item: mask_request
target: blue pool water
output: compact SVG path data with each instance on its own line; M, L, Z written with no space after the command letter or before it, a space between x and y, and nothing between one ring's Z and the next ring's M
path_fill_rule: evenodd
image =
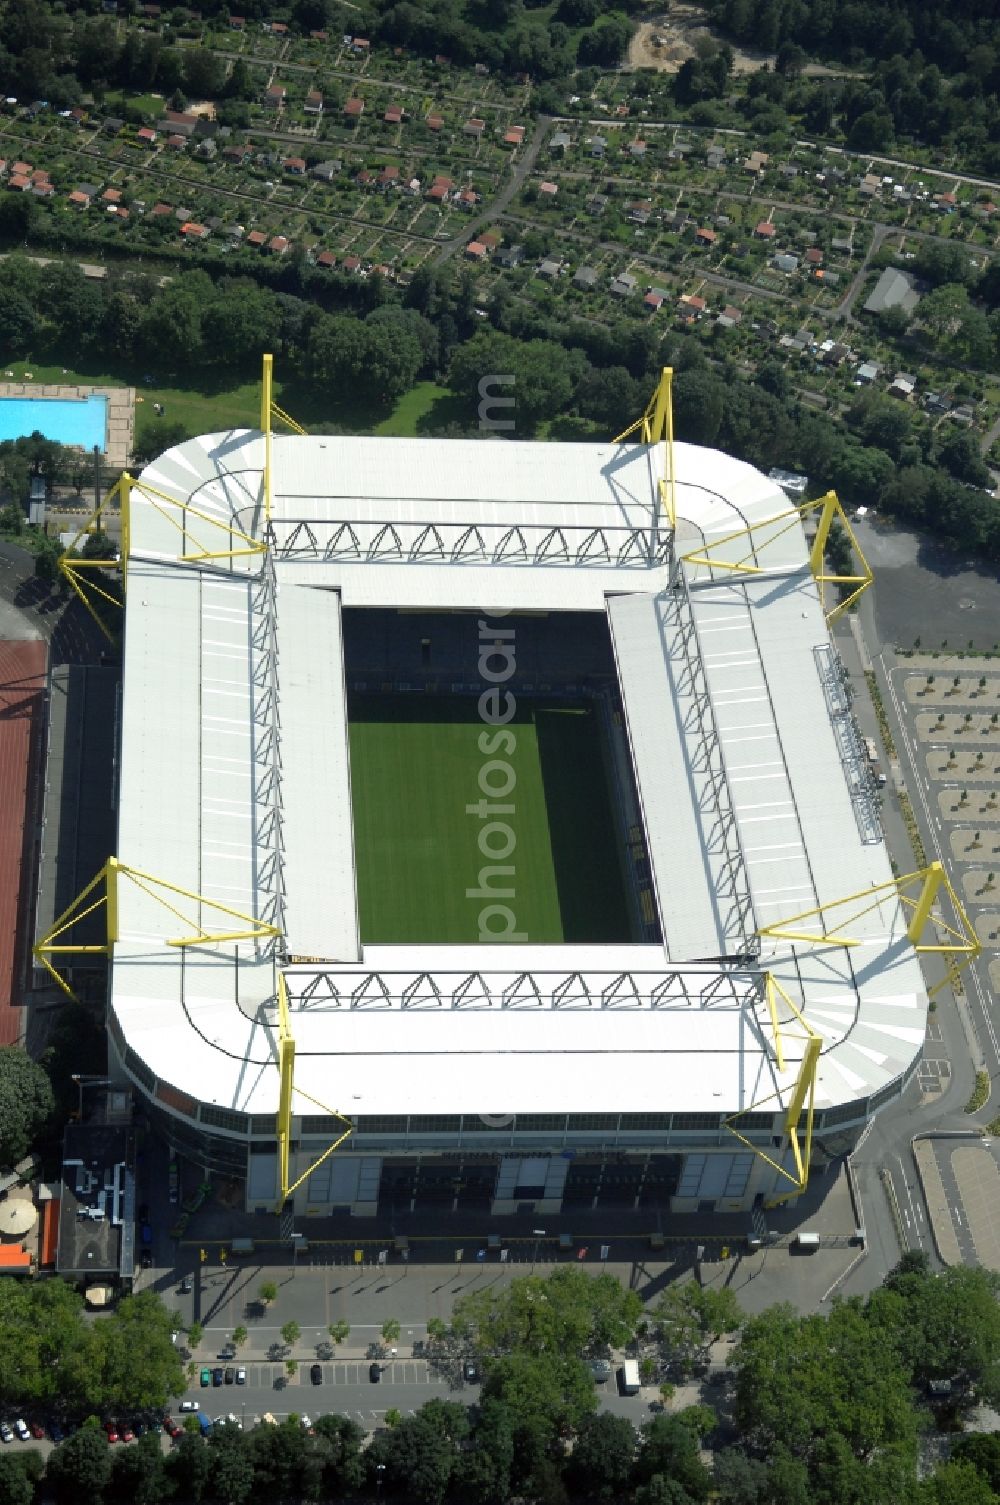
M85 399L37 398L0 398L0 441L29 436L37 431L49 439L67 445L91 449L96 445L103 451L106 447L107 397L92 394Z

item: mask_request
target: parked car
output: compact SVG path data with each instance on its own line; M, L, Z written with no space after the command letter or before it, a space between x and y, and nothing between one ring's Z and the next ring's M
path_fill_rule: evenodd
M238 1367L236 1371L236 1385L246 1385L246 1369L243 1367Z
M480 1372L477 1364L472 1360L466 1360L463 1364L463 1379L468 1383L479 1383L480 1379Z
M182 1412L196 1412L200 1409L198 1400L183 1400L178 1408Z
M189 1275L185 1275L182 1280L178 1291L182 1294L187 1294L191 1292L193 1288L193 1278Z
M17 1435L20 1440L25 1441L29 1440L31 1433L26 1423L23 1418L18 1418L14 1424Z
M200 1374L200 1383L202 1387L207 1387L211 1384L212 1376L210 1368L202 1368Z
M36 1419L29 1423L31 1434L35 1439L40 1440L45 1439L45 1427Z
M224 1371L224 1383L228 1385L235 1383L235 1371L233 1367L226 1367Z
M377 1362L373 1362L369 1368L369 1379L371 1383L379 1383L381 1376L381 1367Z
M106 1432L109 1444L117 1444L120 1440L119 1433L115 1421L109 1420L104 1423L104 1429Z
M163 1427L173 1440L182 1435L183 1429L174 1417L166 1414L163 1419Z
M222 1367L215 1367L212 1372L212 1377L213 1385L217 1387L222 1386L224 1382L224 1371Z
M8 1444L14 1440L14 1432L8 1423L0 1423L0 1439L3 1443Z
M48 1422L48 1433L52 1441L57 1443L62 1441L65 1437L65 1433L62 1426L58 1421L52 1420Z
M593 1359L588 1362L588 1368L595 1383L600 1384L606 1383L612 1372L612 1365L607 1359Z
M136 1442L136 1434L129 1424L125 1423L124 1425L120 1425L120 1440L124 1443Z
M313 1385L321 1385L323 1379L322 1366L318 1363L314 1363L310 1369L310 1380Z

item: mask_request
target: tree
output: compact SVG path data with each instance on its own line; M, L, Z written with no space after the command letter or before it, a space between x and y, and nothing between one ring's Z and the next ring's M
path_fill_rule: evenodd
M398 1342L401 1331L401 1325L397 1319L391 1318L385 1320L381 1327L381 1336L384 1342L392 1344Z
M259 1299L265 1307L277 1299L277 1287L275 1283L269 1281L263 1283L259 1288L258 1293Z
M715 1454L713 1466L713 1478L720 1505L768 1505L771 1497L769 1471L767 1464L761 1460L750 1457L739 1448L729 1448Z
M634 1474L639 1481L649 1484L659 1476L681 1485L688 1500L698 1502L707 1500L711 1485L711 1476L700 1460L698 1440L693 1428L686 1426L678 1417L659 1415L642 1428L642 1440Z
M332 1341L337 1344L342 1344L346 1342L350 1334L350 1325L345 1319L341 1319L336 1322L329 1325L327 1330Z
M193 1320L188 1329L188 1347L193 1350L199 1346L202 1341L203 1335L203 1329L202 1325L199 1321Z
M184 54L183 76L186 92L193 99L215 99L222 93L225 84L226 70L223 60L207 49L197 48L186 48Z
M290 1348L294 1347L301 1335L301 1329L298 1323L294 1320L290 1320L283 1325L281 1329L281 1334L282 1340L286 1347Z
M723 417L726 390L717 377L707 371L691 371L675 385L674 398L675 431L678 437L690 443L712 446L718 436Z
M892 143L894 135L892 116L883 108L867 111L858 117L848 133L848 145L851 150L863 152L884 150Z
M46 1470L46 1476L58 1499L70 1505L77 1505L80 1500L100 1500L111 1476L112 1461L107 1436L95 1422L83 1427L64 1442L55 1447L49 1457Z
M570 404L582 358L552 341L537 339L521 341L495 331L483 331L453 351L448 370L448 384L465 406L471 416L480 416L480 403L513 398L513 407L497 405L492 411L492 419L504 425L513 424L510 433L530 434L541 420L565 411ZM480 421L490 425L490 414L488 410Z
M482 1386L481 1399L502 1402L520 1447L532 1436L550 1445L563 1428L578 1430L585 1418L595 1411L597 1403L592 1377L581 1360L556 1354L535 1355L519 1351L490 1363Z
M629 1418L603 1413L586 1418L575 1440L566 1478L574 1485L574 1497L616 1501L623 1497L630 1478L636 1454L636 1433Z
M0 285L0 357L7 361L26 355L37 330L38 320L33 304L22 292L8 286Z
M1000 1434L992 1433L969 1433L959 1438L952 1447L950 1454L950 1461L968 1463L973 1467L987 1480L994 1492L1000 1494Z
M230 1505L241 1505L250 1498L254 1484L254 1462L246 1434L233 1426L215 1427L208 1439L208 1449L211 1454L211 1471L209 1489L205 1492Z
M997 1497L987 1480L968 1462L947 1461L922 1483L917 1497L920 1505L995 1505Z
M687 1370L703 1355L708 1346L724 1334L734 1331L740 1326L743 1316L735 1295L729 1288L702 1287L697 1281L690 1280L682 1284L671 1285L664 1293L652 1314L659 1336L682 1367Z
M248 1331L245 1325L239 1325L233 1330L232 1337L232 1343L238 1348L246 1344L248 1340Z
M916 316L918 321L935 343L945 345L953 337L969 308L968 290L958 283L947 283L935 288L920 301Z
M594 1347L620 1346L633 1336L642 1308L641 1299L609 1274L593 1275L576 1265L559 1266L548 1278L530 1276L513 1280L505 1290L477 1292L455 1303L452 1322L458 1334L470 1336L477 1347L489 1352L577 1356Z
M199 1432L196 1436L186 1433L178 1439L165 1461L165 1475L173 1485L175 1497L198 1505L206 1493L213 1462L212 1455L205 1446Z
M19 1046L1 1046L0 1051L0 1167L10 1169L29 1152L36 1136L53 1110L54 1103L51 1085L45 1072Z
M360 1487L364 1474L362 1447L366 1437L363 1429L350 1418L328 1415L317 1418L315 1425L317 1437L322 1438L326 1448L324 1464L324 1484L327 1494L332 1497L352 1493Z
M185 1386L184 1366L172 1339L174 1317L154 1290L148 1289L122 1299L111 1315L97 1320L92 1326L102 1351L104 1400L112 1406L129 1406L133 1408L159 1407L165 1404L169 1396L183 1393Z
M960 1403L969 1403L974 1392L988 1405L1000 1395L1000 1306L997 1301L1000 1279L994 1272L965 1266L949 1268L937 1275L913 1271L892 1272L883 1287L870 1296L867 1309L870 1327L894 1343L913 1382L923 1390L931 1379L950 1378Z
M35 1495L35 1488L24 1465L23 1455L2 1454L0 1458L0 1502L4 1505L32 1505Z
M117 1449L112 1458L112 1476L106 1492L107 1501L120 1501L122 1505L158 1505L163 1497L164 1464L158 1432L141 1437L135 1446Z
M442 1505L460 1454L460 1445L469 1434L469 1418L464 1406L432 1399L413 1416L405 1418L390 1432L384 1452L387 1485L404 1492L419 1505Z

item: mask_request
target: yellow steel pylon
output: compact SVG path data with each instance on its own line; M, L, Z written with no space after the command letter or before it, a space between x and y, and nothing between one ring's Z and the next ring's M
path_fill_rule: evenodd
M279 1103L276 1128L278 1149L280 1193L276 1211L280 1211L284 1204L315 1170L330 1157L353 1132L353 1123L337 1110L332 1109L294 1085L295 1044L291 1026L285 975L279 972L277 992L278 1008L278 1037ZM308 1167L292 1184L289 1180L289 1168L291 1145L292 1103L295 1092L347 1127Z
M633 435L637 430L641 430L641 443L654 444L662 440L664 445L664 475L658 481L659 505L665 513L671 531L676 530L676 495L672 398L673 367L663 367L660 379L643 415L616 437L614 443L620 443Z
M282 933L278 928L213 899L183 888L110 857L97 874L33 946L33 956L68 996L74 997L72 990L53 964L53 957L97 955L112 956L114 946L119 938L119 883L124 878L132 882L146 894L157 901L193 932L165 940L164 945L182 948L276 938ZM228 919L240 921L240 927L221 931L208 928L199 919L186 916L161 891L191 901ZM103 906L105 910L105 939L98 943L84 944L61 939L76 925Z
M808 1186L815 1108L815 1086L822 1041L793 1000L771 972L764 975L765 997L773 1031L776 1063L780 1072L785 1070L782 1028L778 1017L778 999L783 1000L800 1024L804 1033L795 1037L804 1040L805 1046L797 1078L786 1109L783 1128L795 1162L795 1175L733 1126L743 1115L755 1111L778 1096L777 1092L755 1102L724 1120L724 1125L737 1139L790 1183L791 1190L771 1199L767 1205L772 1206L801 1194ZM804 1108L806 1112L805 1143L800 1144L798 1130Z
M757 936L789 940L816 946L826 945L852 947L863 943L845 932L851 923L878 908L885 894L895 893L903 905L912 912L907 929L907 936L918 954L938 954L946 959L948 969L945 978L927 992L930 999L964 967L981 954L981 942L941 863L935 861L926 867L812 909L798 913L759 930ZM817 931L798 929L799 922L827 916L830 912L863 901L863 907L840 919L833 928ZM950 901L954 914L951 922L932 912L935 901L943 890ZM945 940L931 942L924 939L928 925L945 936ZM919 883L919 892L915 898L910 893Z
M836 493L831 490L822 497L806 502L715 539L682 557L683 563L743 574L766 574L766 566L756 562L770 545L799 524L803 517L816 510L820 511L816 535L810 550L809 567L819 589L820 601L829 626L851 606L874 581L874 576ZM842 522L853 551L860 563L860 573L848 575L827 574L824 564L824 553L835 516ZM751 542L746 555L736 560L718 558L715 551L743 537ZM856 587L827 613L825 587L830 584ZM764 529L774 530L762 537Z
M270 524L272 504L272 424L275 417L298 435L304 435L306 431L273 400L273 354L264 354L262 362L260 426L265 442L264 491L265 523Z
M109 641L114 642L114 637L92 603L90 596L95 595L120 609L123 601L112 594L83 572L97 570L113 570L120 574L123 594L127 586L127 568L130 543L129 530L129 502L132 479L128 472L124 472L119 480L96 509L90 513L66 551L58 559L57 568ZM102 513L117 495L119 499L121 523L121 544L118 557L109 559L90 559L75 557L74 552L83 539L102 531Z

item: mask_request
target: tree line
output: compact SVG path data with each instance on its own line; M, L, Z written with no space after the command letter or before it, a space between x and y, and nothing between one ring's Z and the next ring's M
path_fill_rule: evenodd
M933 1274L922 1254L907 1254L881 1287L866 1297L835 1301L829 1315L801 1315L785 1304L747 1318L728 1287L691 1281L671 1283L651 1309L613 1277L569 1266L512 1281L505 1290L473 1292L456 1303L451 1323L435 1318L428 1325L430 1363L445 1377L456 1377L472 1355L483 1373L479 1398L472 1406L436 1398L406 1417L391 1409L370 1441L353 1419L327 1414L306 1425L294 1414L278 1425L218 1425L204 1442L194 1419L166 1458L152 1435L127 1448L110 1449L96 1417L52 1452L44 1480L59 1502L237 1505L253 1500L309 1502L398 1501L400 1505L568 1505L913 1505L991 1505L1000 1476L1000 1438L963 1431L973 1405L1000 1400L1000 1276L964 1266ZM673 1383L664 1381L652 1416L641 1424L599 1408L599 1391L587 1361L629 1343L648 1382L697 1376L705 1380L699 1404L673 1408ZM0 1499L29 1505L39 1466L23 1453L0 1460ZM932 1469L919 1466L921 1436L928 1428L949 1430L956 1442ZM711 1346L724 1334L737 1334L725 1368L708 1367Z

